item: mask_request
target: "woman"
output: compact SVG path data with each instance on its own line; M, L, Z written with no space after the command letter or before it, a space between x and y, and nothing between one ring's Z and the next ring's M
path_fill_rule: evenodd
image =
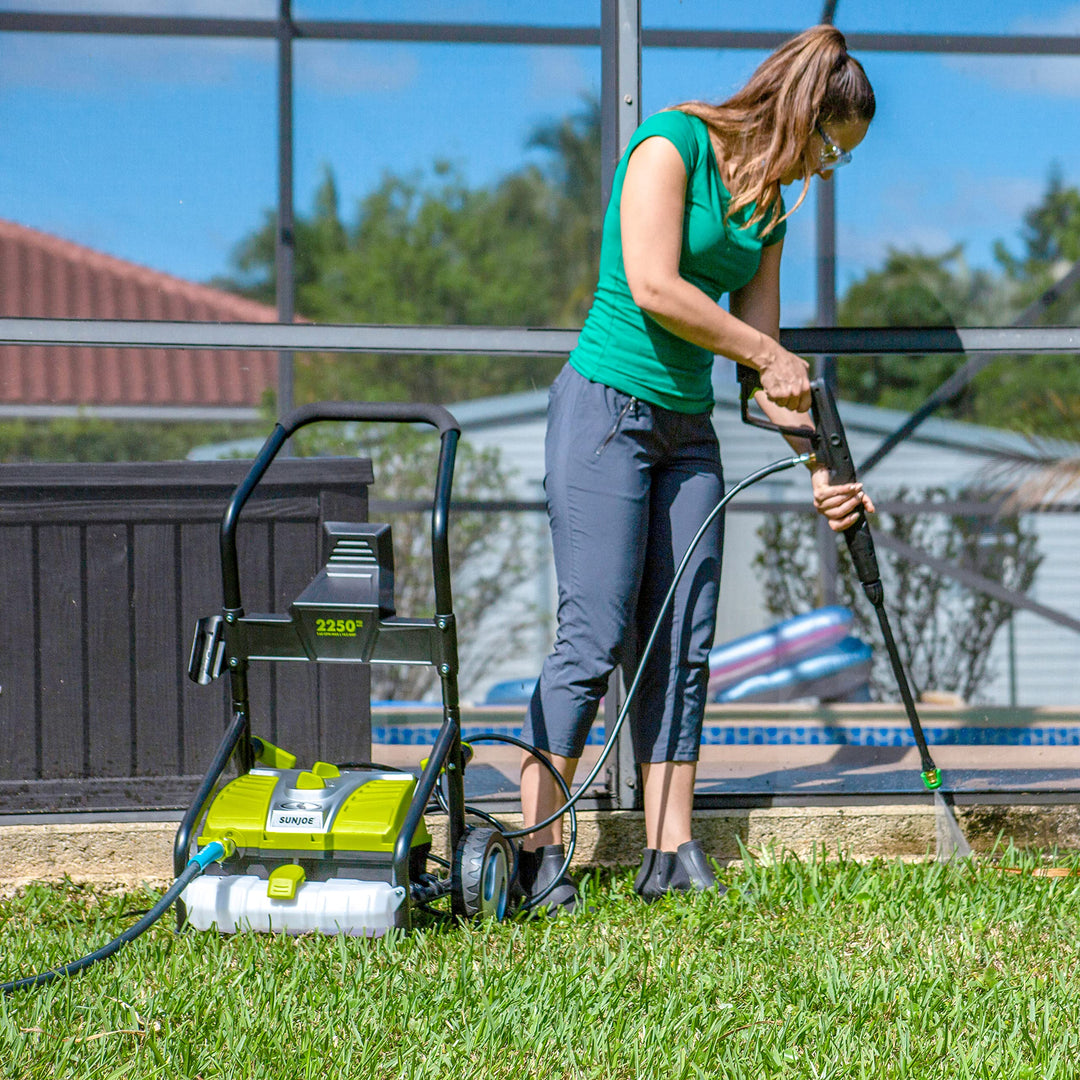
M545 486L558 582L558 632L529 707L524 737L571 780L612 669L621 664L628 683L688 542L724 493L719 451L712 421L712 356L719 354L757 370L762 388L756 401L771 419L788 425L809 424L809 366L779 344L779 270L787 215L779 188L802 179L799 207L813 178L849 161L874 115L874 94L860 64L848 55L843 35L831 26L814 26L765 59L744 88L719 106L690 102L657 114L640 125L618 166L604 223L598 287L578 344L549 392ZM688 565L629 710L634 752L642 772L647 845L634 890L650 901L669 891L717 887L715 876L689 829L719 585L723 525L718 519ZM530 897L547 887L562 865L561 820L527 837L520 861L520 887ZM838 532L855 522L859 505L874 509L858 485L831 486L825 468L810 472L814 505ZM521 806L526 827L547 818L563 801L553 778L532 754L522 755ZM549 910L575 907L577 888L564 877L543 901ZM729 312L716 302L727 292Z

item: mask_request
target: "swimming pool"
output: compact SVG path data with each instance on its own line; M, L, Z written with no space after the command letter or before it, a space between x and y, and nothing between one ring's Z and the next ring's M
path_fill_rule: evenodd
M859 706L851 709L810 707L801 715L763 709L756 713L741 711L721 718L710 708L703 729L702 746L817 746L908 747L915 743L901 708ZM920 709L920 720L930 746L983 746L1080 747L1080 706L1076 711L996 708L983 709ZM372 708L372 743L379 745L432 745L442 714L436 707ZM521 737L521 710L501 709L463 710L462 728L464 740L486 731ZM604 727L598 722L591 730L586 745L603 745Z

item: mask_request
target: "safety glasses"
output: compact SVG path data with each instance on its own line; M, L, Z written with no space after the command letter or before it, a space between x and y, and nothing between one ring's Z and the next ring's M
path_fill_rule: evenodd
M823 147L820 156L820 168L827 170L834 170L850 163L852 159L851 151L844 150L828 135L819 122L816 126L816 130L822 141Z

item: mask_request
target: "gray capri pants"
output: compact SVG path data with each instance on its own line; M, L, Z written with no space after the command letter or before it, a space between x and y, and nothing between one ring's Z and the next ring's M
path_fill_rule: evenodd
M719 448L710 414L689 415L651 405L605 385L589 381L567 363L550 388L545 449L545 488L558 585L558 628L553 650L545 661L527 713L523 738L539 750L571 758L580 757L613 668L621 664L627 686L634 680L638 654L647 641L677 568L693 537L724 494ZM722 514L711 525L687 567L651 653L628 715L637 763L698 760L719 587L723 533Z

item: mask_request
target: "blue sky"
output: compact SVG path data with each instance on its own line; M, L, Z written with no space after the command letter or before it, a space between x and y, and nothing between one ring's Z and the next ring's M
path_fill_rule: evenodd
M92 36L0 34L0 215L195 281L226 272L235 244L260 222L276 195L274 45L264 42L121 39ZM1069 183L1080 185L1080 59L902 55L859 53L878 92L879 114L853 165L837 175L840 286L881 262L889 246L938 252L961 242L969 262L986 266L994 239L1015 245L1023 211L1039 199L1055 166ZM306 210L325 166L335 170L345 216L385 172L411 173L447 158L474 184L489 183L536 156L524 147L531 129L577 108L582 96L600 90L599 49L305 42L296 47L296 202ZM844 31L1080 33L1080 0L1014 0L1009 2L839 0L836 22ZM382 19L452 18L461 21L532 21L558 25L598 22L599 2L543 0L532 14L521 0L461 0L445 5L422 0L293 0L296 17ZM645 51L643 101L646 114L686 97L720 98L745 79L762 54L697 50ZM821 4L804 0L762 0L752 5L724 0L642 0L645 26L797 30L816 21ZM0 10L80 11L271 16L276 0L65 0L0 0ZM806 322L813 308L813 210L811 202L792 220L784 267L784 324Z

